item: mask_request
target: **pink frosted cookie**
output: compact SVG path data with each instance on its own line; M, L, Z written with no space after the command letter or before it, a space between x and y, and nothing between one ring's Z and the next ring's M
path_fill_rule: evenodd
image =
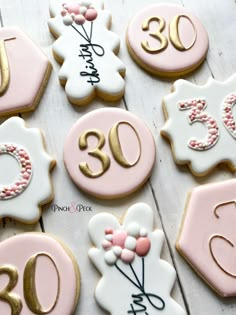
M68 172L75 184L84 191L97 197L110 199L124 196L129 194L136 190L147 180L151 173L155 160L155 144L151 133L142 120L130 113L121 109L107 108L93 111L80 118L70 131L66 139L64 146L64 161Z
M41 214L41 206L52 199L53 193L49 173L55 162L46 152L44 146L44 140L39 129L31 128L27 128L23 119L16 117L12 117L3 123L0 127L0 172L1 176L0 191L0 218L9 217L27 223L33 223L37 221Z
M208 36L205 29L197 17L193 15L190 11L181 6L165 4L158 4L148 7L137 13L128 26L127 35L127 44L130 54L139 65L148 71L157 75L169 77L184 75L192 71L200 65L204 60L208 50Z
M163 98L163 108L166 119L166 123L161 133L169 139L172 145L173 154L177 164L188 164L194 175L198 176L205 175L220 163L224 163L228 165L231 170L236 170L236 157L235 153L236 143L236 126L233 112L233 108L236 103L236 75L234 75L224 82L219 82L210 78L208 82L203 86L197 86L189 82L183 80L179 80L174 83L173 92Z
M123 64L116 55L119 50L120 40L117 35L109 31L111 23L111 15L109 11L103 9L103 1L97 0L90 1L88 0L72 0L67 2L63 0L50 0L50 13L52 18L49 21L49 29L56 38L59 37L53 45L53 53L56 60L62 65L59 74L60 83L64 86L66 94L70 102L77 105L84 105L89 103L96 96L109 101L114 101L120 99L124 93L125 83L123 78L125 74L125 68Z
M25 233L10 238L0 243L0 309L2 315L30 315L34 314L69 315L73 314L76 305L79 297L80 287L80 278L78 266L71 252L67 249L65 245L48 235L43 233Z
M224 297L236 296L236 270L235 261L236 257L235 250L236 238L235 229L236 211L235 213L236 195L236 180L233 179L212 184L203 185L196 188L189 194L186 205L185 212L179 236L177 241L176 246L179 251L188 262L205 281L219 294Z
M130 314L161 314L182 315L186 314L182 307L173 300L170 294L176 278L176 274L174 268L168 263L160 258L162 248L164 240L164 233L160 230L154 230L154 214L151 208L147 205L142 203L138 203L129 208L122 224L113 215L106 213L102 213L94 216L89 223L89 234L94 246L89 252L89 257L102 276L95 290L95 297L98 304L111 315Z
M0 28L0 62L1 66L0 101L0 115L5 115L24 112L34 110L38 103L44 91L51 73L51 65L48 60L48 59L38 47L19 29L15 27Z

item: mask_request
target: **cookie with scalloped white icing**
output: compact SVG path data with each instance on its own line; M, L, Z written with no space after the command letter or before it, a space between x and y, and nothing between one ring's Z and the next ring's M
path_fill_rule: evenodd
M152 209L147 205L143 203L139 203L130 207L127 211L123 222L121 223L112 215L108 213L103 213L95 215L91 220L88 227L90 237L94 245L89 251L89 257L102 276L95 290L95 298L98 304L111 315L130 314L162 314L183 315L187 314L183 309L170 295L173 286L176 278L176 274L174 268L168 263L160 258L161 251L164 240L164 233L160 230L154 230L154 214Z
M117 35L108 30L111 24L111 15L109 11L103 9L103 1L79 1L73 0L69 2L50 0L50 12L52 17L49 21L49 28L53 35L58 38L53 45L53 54L57 61L62 65L59 74L60 83L65 86L65 92L70 102L77 105L84 105L89 103L96 96L108 101L115 101L119 99L124 95L125 83L123 78L125 74L125 68L123 64L117 56L119 50L120 40Z
M236 171L236 158L235 154L236 142L236 126L233 109L236 102L236 76L235 74L223 83L210 78L206 84L202 86L198 86L184 80L179 80L174 83L173 92L163 98L163 106L166 122L160 133L165 136L170 140L175 161L179 165L187 164L194 175L199 176L205 175L219 164L224 163L232 170Z
M50 176L50 171L56 162L47 154L45 150L43 137L39 129L26 127L24 120L18 117L12 117L4 122L0 127L0 171L1 175L0 192L0 219L6 217L10 217L16 220L26 223L32 223L37 222L41 214L41 207L52 199L53 193Z

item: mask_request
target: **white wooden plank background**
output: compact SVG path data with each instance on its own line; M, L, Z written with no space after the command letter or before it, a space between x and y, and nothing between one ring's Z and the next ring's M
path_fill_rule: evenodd
M55 197L51 204L44 207L41 223L31 226L20 224L10 220L3 220L0 229L0 239L4 240L11 235L25 231L40 230L52 233L64 240L74 253L79 264L82 275L81 282L81 297L75 314L105 314L95 303L93 291L99 278L98 274L87 258L87 250L91 246L87 232L87 223L94 214L104 211L108 211L120 216L131 204L141 201L146 202L155 209L157 227L163 228L167 239L162 256L176 267L179 281L173 291L174 298L186 308L187 314L196 315L232 315L236 313L236 299L222 299L215 295L191 269L176 251L174 246L185 203L187 192L197 185L226 179L234 176L226 168L221 166L205 178L197 179L192 176L187 167L177 167L173 160L169 144L159 134L164 122L161 106L162 97L170 92L173 80L162 80L147 73L138 67L129 55L125 43L125 33L128 22L137 11L149 4L163 2L180 4L192 10L201 20L207 29L210 37L210 48L206 62L193 74L185 78L197 84L204 84L211 75L219 80L225 80L236 71L236 60L235 56L236 46L235 36L236 22L236 4L234 0L213 0L209 1L203 0L136 0L105 0L105 7L115 13L113 17L112 30L119 34L121 38L121 48L119 56L127 66L126 85L126 91L125 96L121 101L114 104L108 104L98 100L93 101L91 105L81 108L72 106L68 102L63 89L60 85L57 76L59 66L52 57L51 48L54 38L48 31L47 22L49 17L47 0L0 0L0 7L4 26L18 25L41 47L48 56L53 65L53 72L44 96L35 112L23 115L29 126L41 128L45 133L48 151L57 161L57 165L53 172L53 177ZM140 190L129 197L114 201L102 201L84 194L74 186L67 174L62 159L62 150L64 138L72 125L77 119L89 111L109 105L125 108L143 118L153 132L157 146L157 156L155 169L149 182ZM83 212L74 214L51 211L51 205L56 204L60 206L71 206L72 202L93 207L91 212Z

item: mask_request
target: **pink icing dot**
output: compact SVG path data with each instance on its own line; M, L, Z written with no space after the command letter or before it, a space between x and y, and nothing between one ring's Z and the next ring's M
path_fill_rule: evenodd
M97 11L95 9L91 9L91 8L87 10L85 14L85 16L86 20L91 21L95 20L97 17Z
M74 22L78 25L83 25L84 24L86 20L84 16L80 14L76 15L74 18Z
M66 8L69 14L70 13L79 14L80 5L75 3L72 3L68 5L67 4Z
M108 234L113 234L113 229L111 228L106 228L105 231L106 236Z
M125 231L119 230L118 231L114 231L113 236L113 240L112 242L113 246L120 246L123 250L125 242L125 241L127 237L127 233Z
M111 248L112 244L112 243L106 240L105 239L102 243L103 248L106 250L110 248Z
M130 263L134 260L135 254L134 252L127 249L123 249L121 255L121 257L120 257L122 261L126 263Z
M145 237L140 237L137 241L136 249L136 253L140 256L145 256L148 252L150 248L151 244L149 239Z

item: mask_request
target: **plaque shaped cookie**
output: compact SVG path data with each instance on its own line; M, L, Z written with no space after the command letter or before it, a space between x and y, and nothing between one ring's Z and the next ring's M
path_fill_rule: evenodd
M141 119L126 110L114 108L106 108L92 111L82 117L73 125L66 138L64 146L64 160L67 171L74 182L80 189L94 196L106 199L112 199L126 196L140 188L147 180L150 176L155 162L155 145L153 137L149 129Z
M160 258L162 248L164 240L164 235L162 231L158 230L154 230L154 215L152 209L146 204L140 203L134 205L129 208L122 224L113 215L106 213L102 213L94 216L89 223L89 234L95 247L89 250L89 255L90 259L102 276L95 290L95 297L98 304L111 315L130 314L164 314L183 315L187 313L171 298L170 294L176 278L176 274L174 268L168 263Z
M51 0L50 7L50 12L52 17L49 21L49 29L55 37L59 37L53 45L53 54L57 61L62 64L59 74L59 79L62 85L65 85L65 91L68 98L71 103L79 105L83 105L88 103L96 96L109 101L114 101L119 99L123 96L125 84L123 77L125 73L125 68L123 64L116 55L119 50L120 41L117 35L108 30L111 24L111 16L110 12L102 9L102 1L72 1L68 2Z
M43 233L24 233L12 237L0 243L0 306L1 314L8 315L31 315L35 314L66 315L72 315L79 297L80 287L80 280L79 269L75 259L67 247L53 237Z
M189 195L187 201L183 220L176 246L178 250L181 254L203 279L212 288L220 295L224 297L236 296L236 272L235 261L236 257L235 250L236 238L235 231L236 213L235 209L236 201L236 179L224 181L217 183L204 185L196 187Z
M193 174L197 176L205 175L220 163L227 164L231 170L236 170L236 157L235 153L236 145L236 127L233 108L236 103L236 75L232 75L226 82L219 82L211 78L204 86L198 86L184 80L179 80L174 83L173 92L163 99L163 107L166 123L161 133L170 140L174 157L177 164L188 164Z
M46 153L44 146L44 140L39 129L26 127L24 120L18 117L12 117L3 123L0 127L0 171L1 175L0 190L0 218L9 217L27 223L33 223L38 220L41 214L40 210L42 205L50 201L53 197L53 193L50 178L50 171L56 162Z
M47 58L43 53L21 30L16 27L5 27L0 29L0 69L1 73L0 88L0 116L6 115L34 110L38 104L43 93L47 85L47 82L50 76L52 67Z
M128 49L131 55L138 64L146 70L160 76L171 77L184 75L196 69L204 60L208 50L208 36L206 31L200 20L191 12L182 6L161 3L145 7L135 15L129 24L127 31L127 43Z

